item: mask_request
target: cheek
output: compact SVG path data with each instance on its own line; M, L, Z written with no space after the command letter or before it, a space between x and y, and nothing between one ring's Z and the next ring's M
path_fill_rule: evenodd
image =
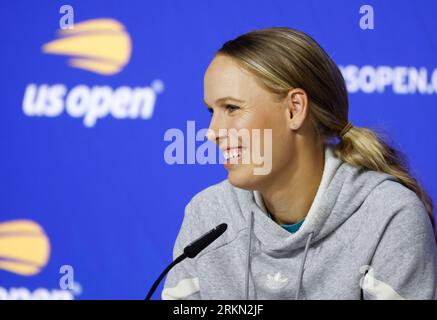
M291 161L293 152L291 132L288 126L288 122L282 117L279 115L268 114L263 117L260 117L254 120L250 125L247 124L246 128L257 129L261 129L259 133L253 135L251 140L252 144L251 148L255 148L254 144L258 144L255 150L252 150L254 153L263 157L264 161L269 161L271 164L272 171L276 171L285 166Z
M248 129L269 129L278 128L281 124L280 118L278 114L273 114L267 110L261 109L252 110L247 112L248 113L243 113L237 117L232 122L235 127L239 129L243 128Z
M263 147L264 142L271 140L271 146L275 149L280 149L290 144L290 130L288 126L288 122L280 112L281 111L276 111L272 112L268 110L257 110L257 112L244 114L240 117L237 118L232 121L232 127L239 129L248 129L251 135L255 135L256 136L260 134L261 141L261 146ZM271 139L264 137L264 133L268 128L271 133ZM272 106L271 109L273 109L278 106ZM259 129L256 131L251 131L255 129Z
M283 167L292 160L292 146L293 142L292 139L291 132L288 126L288 122L282 118L283 119L275 119L270 123L272 131L271 132L271 144L270 151L267 146L266 152L271 151L272 170Z
M278 134L279 135L274 135L272 139L272 153L273 165L277 164L279 167L283 164L289 162L292 157L292 141L287 131L286 133Z

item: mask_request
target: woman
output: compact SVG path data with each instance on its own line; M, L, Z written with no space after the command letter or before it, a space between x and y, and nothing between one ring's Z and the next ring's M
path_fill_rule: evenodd
M348 120L348 98L344 80L337 66L314 40L304 33L289 28L270 28L247 33L224 44L214 57L205 74L204 85L205 102L212 114L208 137L216 142L227 160L228 179L197 194L187 205L183 223L174 247L174 257L179 256L186 245L220 223L228 223L228 230L194 259L186 259L169 273L162 294L162 299L435 299L437 290L437 260L432 200L409 173L398 151L390 147L374 132L366 128L353 126ZM251 151L248 144L232 134L230 129L260 130L271 134L271 169L265 174L253 174L258 163L241 161ZM261 149L266 147L265 139L261 139Z

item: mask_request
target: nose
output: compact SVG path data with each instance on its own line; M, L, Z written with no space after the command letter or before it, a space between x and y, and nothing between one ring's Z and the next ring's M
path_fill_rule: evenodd
M224 130L225 128L216 115L213 115L211 119L209 127L207 131L206 136L208 140L220 145L220 141L226 138L226 134L227 130Z

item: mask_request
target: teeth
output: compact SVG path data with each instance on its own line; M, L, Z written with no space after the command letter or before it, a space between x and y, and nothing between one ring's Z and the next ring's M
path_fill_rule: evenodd
M239 149L231 149L229 150L225 150L223 153L223 157L224 155L225 160L233 159L238 157L240 152L239 153Z

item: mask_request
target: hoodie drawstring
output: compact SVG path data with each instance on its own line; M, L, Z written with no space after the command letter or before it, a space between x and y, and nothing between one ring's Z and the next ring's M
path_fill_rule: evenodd
M307 240L304 252L304 256L303 256L299 272L298 276L297 289L296 293L295 300L299 300L299 297L302 283L304 268L305 263L309 247L313 234L313 232L311 232L308 237Z
M251 246L252 235L253 217L253 212L251 212L249 219L249 236L247 253L246 260L246 265L245 284L245 296L246 300L249 300L249 280L250 266Z
M253 217L254 212L251 212L248 220L249 226L248 224L249 235L247 252L246 257L246 263L245 284L245 299L249 301L249 280L250 268L251 246L252 239ZM302 283L304 270L304 266L306 261L307 255L312 238L314 232L311 232L308 236L305 247L304 253L299 271L298 278L296 295L295 300L299 299Z

